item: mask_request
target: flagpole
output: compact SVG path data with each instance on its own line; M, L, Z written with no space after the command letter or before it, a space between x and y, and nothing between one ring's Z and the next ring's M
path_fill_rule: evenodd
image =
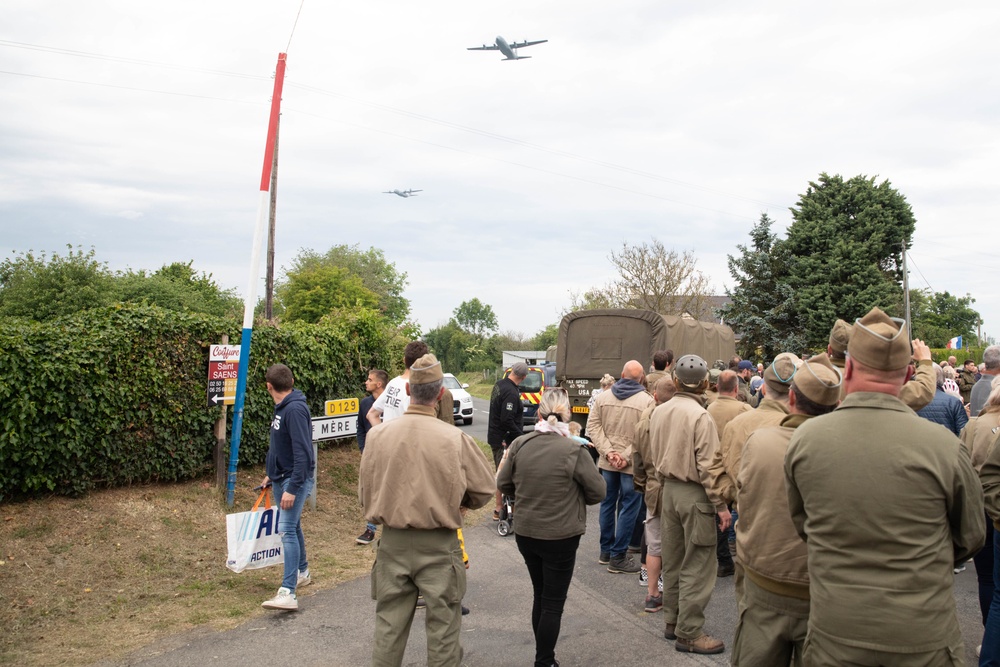
M277 62L260 187L258 211L250 263L250 276L244 302L244 313L241 346L230 449L230 456L227 480L227 506L232 508L234 500L245 399L254 310L256 305L257 285L260 269L260 261L269 208L269 189L283 82L287 55L279 52Z

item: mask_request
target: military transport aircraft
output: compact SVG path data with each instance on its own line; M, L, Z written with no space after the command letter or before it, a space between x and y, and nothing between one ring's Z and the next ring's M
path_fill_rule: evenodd
M406 198L413 196L417 196L415 193L423 191L410 189L401 191L397 189L390 191L384 191L383 194L394 194L401 197Z
M468 47L467 50L499 50L506 57L501 60L513 60L530 58L532 56L521 56L517 55L517 49L547 42L548 40L529 41L517 42L510 44L501 36L497 36L494 45L484 45L480 47Z

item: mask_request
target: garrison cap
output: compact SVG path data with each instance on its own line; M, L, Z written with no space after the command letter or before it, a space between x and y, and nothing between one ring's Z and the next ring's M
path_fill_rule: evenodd
M876 306L862 318L856 320L848 347L848 355L857 362L875 370L890 371L903 369L908 365L912 356L910 342L905 326L905 320L898 318L891 318Z
M773 393L781 395L787 395L797 370L803 362L798 356L792 353L782 353L777 355L771 365L766 368L763 375L769 393Z
M413 385L429 384L443 379L442 367L440 363L433 354L428 353L414 362L410 369L410 374L408 382Z
M841 319L837 319L830 333L829 340L829 345L833 353L842 356L845 354L849 343L852 331L852 325Z
M823 353L812 357L801 365L794 378L793 385L807 398L820 405L827 406L837 405L841 397L842 376L839 370L834 367L827 354Z

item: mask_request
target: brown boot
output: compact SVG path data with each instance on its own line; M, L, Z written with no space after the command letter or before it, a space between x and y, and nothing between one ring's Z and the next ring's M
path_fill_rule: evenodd
M664 638L668 640L676 640L677 638L675 633L676 627L676 623L666 623L664 633Z
M725 647L723 642L703 633L699 638L691 639L677 638L675 645L676 651L700 654L718 654L724 652Z

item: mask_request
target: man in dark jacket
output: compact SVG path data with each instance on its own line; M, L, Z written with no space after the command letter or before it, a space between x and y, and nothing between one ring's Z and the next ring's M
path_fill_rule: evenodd
M958 370L957 382L963 404L968 404L970 400L971 391L976 382L977 365L973 359L967 359L964 363L962 368Z
M524 381L528 373L527 365L523 362L517 362L512 365L508 376L497 381L494 386L491 394L488 421L487 441L491 448L495 465L498 470L504 453L504 447L523 434L523 410L520 395L519 385ZM501 505L501 494L497 490L495 510L493 516L494 522L499 520Z
M926 419L944 426L957 436L968 421L968 416L960 399L946 393L943 389L944 378L943 369L935 364L936 379L937 385L935 394L930 404L919 410L917 414Z
M261 484L270 483L281 510L278 514L278 531L281 535L284 558L284 574L282 584L275 597L261 604L265 609L298 610L296 588L311 583L300 519L305 500L313 489L316 462L312 445L312 428L310 414L304 394L293 387L294 378L290 369L283 364L275 364L268 368L265 374L267 390L276 405L270 431L270 442L266 460L266 476Z
M357 421L357 429L356 438L359 449L363 454L367 435L373 426L367 416L374 403L382 393L389 380L387 371L379 369L371 369L368 374L365 384L365 389L370 395L361 399ZM375 538L376 530L375 524L368 523L364 532L355 539L357 544L366 545L371 543Z

